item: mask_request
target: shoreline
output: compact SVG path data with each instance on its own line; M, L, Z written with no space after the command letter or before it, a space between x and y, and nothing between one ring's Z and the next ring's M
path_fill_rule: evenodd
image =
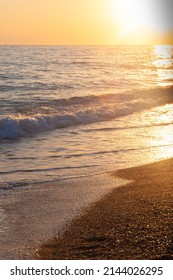
M47 240L60 235L64 232L74 218L83 213L84 209L102 197L113 189L126 183L126 181L115 178L113 181L109 174L105 173L105 174L96 175L92 177L78 178L63 181L59 181L36 184L7 191L0 197L0 217L2 220L0 230L0 259L35 259L35 250L43 243Z
M173 159L167 159L158 162L137 167L119 170L111 175L132 181L120 188L113 189L98 201L89 207L78 217L74 219L67 229L62 235L49 240L38 248L35 255L36 259L88 259L92 260L107 259L114 259L118 260L125 259L129 260L132 259L173 259L173 171Z

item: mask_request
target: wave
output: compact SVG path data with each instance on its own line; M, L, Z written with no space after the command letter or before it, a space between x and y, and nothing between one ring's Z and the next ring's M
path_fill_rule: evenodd
M113 120L113 119L129 115L142 110L172 102L173 102L172 90L173 86L169 88L153 90L138 93L128 94L110 94L98 96L92 96L74 97L67 99L63 99L52 102L46 107L44 103L38 109L37 105L34 110L28 110L27 112L8 116L0 119L0 139L15 139L21 137L25 137L36 133L41 132L68 127L93 123Z
M92 168L98 166L96 165L84 165L80 166L72 166L60 167L50 168L34 169L22 169L16 170L4 171L0 171L0 175L10 174L17 173L32 173L41 172L45 171L44 172L57 170L70 169L75 169Z

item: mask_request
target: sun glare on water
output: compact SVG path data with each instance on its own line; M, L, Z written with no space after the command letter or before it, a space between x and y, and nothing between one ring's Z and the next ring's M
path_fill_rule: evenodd
M162 123L162 125L156 126L154 130L155 132L155 136L153 139L153 145L158 145L158 148L160 145L160 147L155 154L154 156L153 154L153 158L155 157L161 159L169 158L173 157L173 129L172 131L173 115L172 117L173 104L168 104L162 107L159 107L156 109L154 118L156 123Z
M154 60L153 61L153 66L155 67L156 71L157 79L159 83L157 84L160 86L170 86L172 85L173 77L173 69L172 65L173 61L172 57L173 55L172 46L160 45L156 46L154 46L153 51Z

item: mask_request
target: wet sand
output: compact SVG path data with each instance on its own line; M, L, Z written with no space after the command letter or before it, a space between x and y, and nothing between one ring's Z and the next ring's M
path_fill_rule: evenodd
M59 235L67 228L69 224L76 216L80 215L84 209L105 195L113 188L125 183L124 180L120 180L115 177L113 181L109 174L101 174L88 177L83 177L46 183L35 184L27 186L16 187L13 189L1 191L0 202L0 259L34 259L36 249L47 240Z
M36 253L36 258L41 259L114 259L118 260L125 259L173 259L173 158L155 163L119 171L111 175L130 180L128 184L122 187L114 189L92 205L81 215L72 221L66 232L59 237L57 236L43 244L38 249Z

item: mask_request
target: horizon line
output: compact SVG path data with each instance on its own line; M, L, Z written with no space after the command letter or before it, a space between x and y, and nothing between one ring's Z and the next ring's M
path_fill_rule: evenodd
M170 46L172 45L173 47L173 43L169 44L168 43L162 44L164 43L152 44L10 44L2 43L4 44L0 44L0 46L155 46L157 45Z

